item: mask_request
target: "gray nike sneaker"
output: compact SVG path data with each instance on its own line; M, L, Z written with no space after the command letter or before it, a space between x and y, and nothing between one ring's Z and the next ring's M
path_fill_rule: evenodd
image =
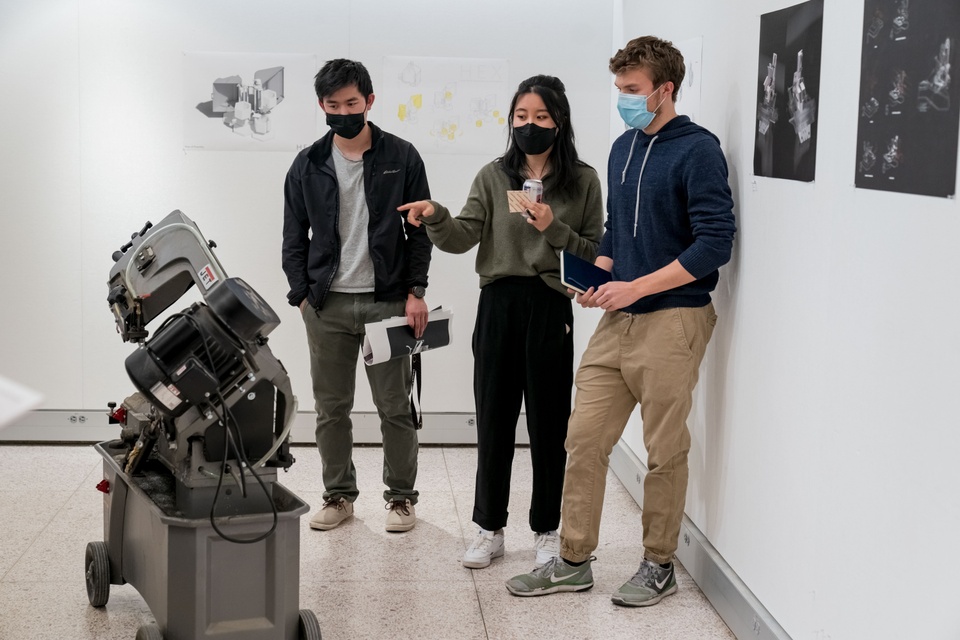
M611 598L614 604L622 606L640 607L653 605L659 602L665 597L676 592L677 587L673 562L671 562L668 568L663 568L659 564L644 559L635 575L618 590Z
M535 569L529 573L516 576L506 582L506 588L512 594L518 596L537 596L550 594L563 591L581 591L589 589L594 585L591 567L592 557L579 566L572 566L568 564L559 556L554 556L543 566Z

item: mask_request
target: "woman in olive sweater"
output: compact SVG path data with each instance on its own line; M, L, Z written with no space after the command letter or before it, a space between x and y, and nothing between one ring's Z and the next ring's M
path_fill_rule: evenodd
M475 398L478 422L478 463L473 520L481 529L461 560L464 567L483 568L504 553L503 528L507 522L511 469L521 402L525 400L533 470L533 492L529 517L538 567L559 553L558 529L566 453L564 449L573 380L573 318L570 294L560 282L559 251L565 250L593 263L603 231L603 209L600 183L596 171L578 159L564 84L555 77L538 75L521 82L511 104L509 137L505 154L482 168L474 180L465 206L456 218L436 201L420 201L400 206L412 224L425 224L430 240L442 251L461 254L479 244L476 261L481 290L473 338ZM519 190L526 178L543 180L543 203L528 203L525 215L510 212L507 190Z

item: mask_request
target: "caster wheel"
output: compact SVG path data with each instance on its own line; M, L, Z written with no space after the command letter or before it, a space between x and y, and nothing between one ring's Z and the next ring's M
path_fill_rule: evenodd
M317 618L313 611L306 609L301 609L299 612L298 640L321 640L322 637L319 623Z
M159 628L156 624L151 623L149 624L145 624L139 627L136 635L135 640L163 640L162 634Z
M85 577L87 594L90 604L95 607L103 607L109 599L110 579L110 563L106 544L101 541L87 543L85 555Z

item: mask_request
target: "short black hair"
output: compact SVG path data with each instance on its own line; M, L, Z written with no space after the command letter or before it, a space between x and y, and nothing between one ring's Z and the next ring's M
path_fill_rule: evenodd
M335 59L326 62L316 75L314 85L317 96L320 101L327 97L348 86L355 85L366 100L373 92L372 80L366 67L361 62L344 59Z

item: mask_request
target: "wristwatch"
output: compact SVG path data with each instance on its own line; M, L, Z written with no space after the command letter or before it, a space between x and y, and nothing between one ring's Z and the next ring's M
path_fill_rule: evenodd
M409 289L409 293L415 297L421 299L425 297L426 292L425 287L419 285L415 285Z

